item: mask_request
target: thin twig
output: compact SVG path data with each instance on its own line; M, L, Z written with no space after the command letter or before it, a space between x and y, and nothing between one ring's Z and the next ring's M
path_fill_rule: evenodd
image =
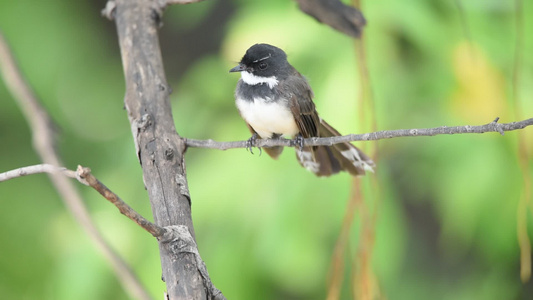
M78 166L77 171L69 170L69 169L48 164L38 164L40 165L35 165L23 167L5 172L0 173L0 182L24 176L45 173L51 174L58 173L70 178L76 179L83 184L92 187L119 209L120 212L140 226L155 237L160 238L166 231L165 229L147 220L140 214L134 210L118 196L92 175L90 168Z
M117 195L109 189L97 179L93 176L90 169L79 165L76 172L78 177L85 180L89 186L90 186L100 193L102 196L108 200L118 208L121 213L127 217L132 220L155 237L158 238L162 236L166 232L165 229L151 222L146 219L140 214L134 210L127 204Z
M23 76L2 34L0 32L0 69L7 87L19 105L31 129L34 148L44 163L56 166L64 165L55 151L54 132L51 119L47 112L42 106ZM56 172L48 173L52 182L66 206L72 214L74 218L88 234L110 263L123 287L126 292L136 299L152 299L133 272L125 262L111 247L103 237L91 219L88 211L79 193L72 183L64 176Z
M42 173L54 173L58 172L68 177L72 178L76 178L76 171L69 170L63 167L57 167L53 165L47 164L38 164L40 165L35 165L23 167L5 172L0 173L0 182L6 181L11 179L29 175L37 174Z
M343 136L330 137L326 138L310 138L304 139L305 146L316 146L323 145L330 146L336 144L345 142L377 140L401 137L427 136L444 135L471 133L476 133L497 132L503 135L505 131L511 131L521 129L533 125L533 118L527 119L522 121L509 123L497 123L498 118L492 122L484 125L474 126L469 125L450 127L445 126L434 128L412 129L404 129L383 131L361 134L351 134ZM224 150L238 148L247 148L247 141L218 142L213 140L200 140L187 138L185 141L188 147L204 148ZM257 147L271 147L276 146L295 147L294 140L285 139L257 139L254 146Z

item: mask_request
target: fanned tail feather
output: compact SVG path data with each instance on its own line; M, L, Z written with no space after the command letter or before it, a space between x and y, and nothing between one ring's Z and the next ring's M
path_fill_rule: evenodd
M346 142L328 146L305 146L301 149L296 149L296 155L299 162L303 167L314 173L318 176L329 176L337 173L341 171L346 171L355 176L359 176L363 175L368 171L372 172L375 165L373 161L365 154L351 143ZM319 133L319 137L327 137L340 136L340 133L323 120L320 120Z

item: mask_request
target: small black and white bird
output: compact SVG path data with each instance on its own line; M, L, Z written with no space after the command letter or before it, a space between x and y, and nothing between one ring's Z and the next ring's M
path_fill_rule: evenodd
M327 137L340 136L340 133L319 117L312 100L313 93L306 79L288 62L285 52L279 48L268 44L255 44L246 51L238 66L232 68L229 72L240 72L241 76L235 92L236 105L242 117L246 122L252 134L251 143L258 137L265 139L282 137L291 138ZM301 165L318 176L329 176L343 170L355 176L364 175L366 171L373 171L374 162L360 150L349 142L328 146L310 146L296 147L296 156ZM278 146L264 149L272 158L277 159L284 147Z

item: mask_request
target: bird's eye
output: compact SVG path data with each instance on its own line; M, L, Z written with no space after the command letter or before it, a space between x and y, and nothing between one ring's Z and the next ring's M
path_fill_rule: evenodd
M263 62L259 64L259 69L263 70L267 68L268 65L266 65L268 64Z

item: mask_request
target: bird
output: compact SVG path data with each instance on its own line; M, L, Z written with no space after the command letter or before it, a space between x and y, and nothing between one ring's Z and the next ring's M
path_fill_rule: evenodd
M330 146L306 146L302 139L314 137L332 137L342 135L318 115L313 100L314 94L306 78L299 73L288 61L286 53L281 49L272 45L259 43L250 47L237 65L228 72L240 72L241 77L238 82L235 92L235 104L241 116L246 123L253 136L247 141L251 150L257 138L264 139L287 138L293 139L299 147L295 147L297 160L305 168L321 178L345 171L354 176L363 176L367 170L373 172L375 164L368 156L355 146L348 142L341 143ZM283 151L283 146L267 147L263 151L276 160Z

